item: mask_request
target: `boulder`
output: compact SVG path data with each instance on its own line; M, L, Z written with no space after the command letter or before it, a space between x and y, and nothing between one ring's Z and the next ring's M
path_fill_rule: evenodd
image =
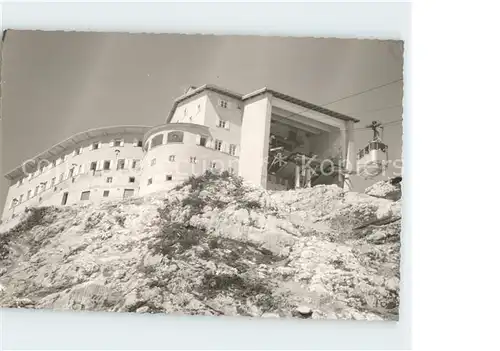
M401 181L397 182L392 179L385 181L380 181L365 189L365 194L375 197L380 198L388 199L393 201L397 201L401 198L402 194L401 189Z

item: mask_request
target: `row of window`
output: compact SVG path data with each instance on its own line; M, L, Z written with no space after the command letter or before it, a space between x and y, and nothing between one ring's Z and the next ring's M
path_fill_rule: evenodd
M230 104L227 100L219 99L218 101L218 105L223 108L229 108ZM197 110L196 114L199 114L201 111L201 104L198 104L197 106ZM184 116L186 117L188 113L187 107L185 108L184 109Z
M47 182L43 182L35 187L34 191L28 189L26 196L26 201L33 197L43 192L47 189ZM58 177L52 177L49 188L54 187L54 191L58 189L54 186L64 181L64 174L60 174L58 179L58 183L56 183ZM20 194L19 199L14 198L11 203L11 208L22 202L25 194ZM75 173L75 169L74 167L69 170L68 177L73 179L78 173ZM117 169L124 169L125 165L125 160L118 160L124 162L118 162ZM90 167L91 171L95 171L98 163L97 161L92 162ZM111 162L109 161L104 161L104 169L109 169ZM136 168L138 164L138 160L132 160L132 168ZM106 183L112 183L114 177L106 177ZM129 179L129 183L135 183L135 177L131 176ZM79 167L79 173L83 173L82 172L83 168L81 164Z
M198 135L197 138L197 144L203 146L213 148L219 151L227 152L234 156L236 152L236 144L230 144L227 151L225 147L225 143L221 140L213 140L203 136ZM184 137L184 133L180 131L174 131L167 133L166 143L183 143ZM148 151L156 147L164 144L164 134L160 133L151 139L151 143L148 141L145 145L145 150ZM229 129L229 122L220 120L218 123L218 127Z
M173 178L172 174L167 174L165 177L165 181L172 181L173 179ZM153 179L152 178L148 178L147 185L152 185L153 181Z
M136 159L118 159L116 162L116 170L122 170L130 168L131 169L135 169L139 168L140 160ZM90 163L90 170L92 171L103 170L111 170L113 166L113 161L111 160L104 160L100 161L94 161Z
M165 177L165 181L172 181L173 179L173 175L171 174L166 174ZM217 164L216 162L212 162L210 166L212 169L216 169L217 168ZM147 183L148 186L153 184L153 178L148 178ZM230 167L229 166L228 171L230 174L234 174L234 168Z
M84 191L81 193L80 200L82 201L86 201L90 200L90 191ZM123 197L126 198L133 196L134 192L134 189L124 189ZM102 196L105 197L109 197L110 190L104 190Z
M68 154L63 156L49 163L40 165L40 168L34 172L28 175L28 181L50 169L54 168L67 160ZM115 139L109 142L109 147L119 147L124 146L124 139ZM90 151L99 149L103 146L101 142L93 142L89 147ZM84 147L80 147L75 149L71 155L74 157L83 153ZM142 140L137 140L137 139L133 141L133 146L138 147L142 147ZM21 186L24 182L25 178L21 178L16 185Z

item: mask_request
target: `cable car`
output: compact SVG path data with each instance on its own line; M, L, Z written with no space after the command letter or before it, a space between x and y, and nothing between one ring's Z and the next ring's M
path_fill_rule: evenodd
M381 124L375 120L369 127L374 131L373 139L362 149L358 151L357 158L357 173L358 175L367 179L375 177L379 175L387 168L388 162L388 146L382 142L379 131Z

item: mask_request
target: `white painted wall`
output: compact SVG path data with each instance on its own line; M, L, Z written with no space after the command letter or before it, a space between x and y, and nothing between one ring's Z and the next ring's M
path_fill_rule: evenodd
M232 170L236 175L238 171L238 157L230 155L226 152L214 150L212 143L205 146L198 145L199 141L199 136L194 132L183 131L184 135L182 143L167 143L167 139L166 134L172 131L171 126L165 127L169 130L156 132L147 139L148 142L157 135L163 133L165 134L163 144L155 147L147 152L143 160L143 169L140 182L140 196L161 190L169 189L188 179L192 175L202 175L206 170L211 169L211 163L215 162L217 170ZM196 157L195 163L191 163L191 157ZM167 175L171 175L173 180L167 180ZM170 155L175 157L173 161L170 159ZM150 178L152 183L148 184ZM153 165L153 158L155 161Z
M241 146L239 175L251 183L265 187L267 183L267 162L269 147L270 126L271 116L271 98L270 94L265 94L248 101L244 107L242 129L244 131L241 135Z
M170 123L193 123L202 125L205 124L205 120L207 100L207 94L208 93L204 92L197 95L187 99L180 103L177 107L171 119Z

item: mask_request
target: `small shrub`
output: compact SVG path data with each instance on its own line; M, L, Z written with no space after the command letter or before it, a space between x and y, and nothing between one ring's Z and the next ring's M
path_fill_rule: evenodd
M239 208L244 208L249 210L254 209L258 209L262 208L262 207L261 203L255 200L244 200L239 202Z
M126 220L126 217L122 215L116 215L115 217L115 221L118 222L116 223L122 227L126 226L124 225Z
M87 219L85 223L84 230L87 231L91 230L92 229L98 225L101 221L105 214L102 212L98 212L100 213L92 213Z
M219 240L216 238L212 238L211 240L210 238L209 244L209 248L211 249L215 249L219 247L220 245Z
M238 275L234 275L222 274L218 275L210 273L204 276L200 289L202 293L209 297L213 297L222 291L232 292L236 297L244 299L261 294L269 294L270 291L266 284L262 281L246 279Z
M180 255L195 245L199 245L202 238L206 235L205 231L185 224L173 223L171 224L164 224L161 229L158 235L158 239L154 243L150 245L150 249L152 249L155 254L161 254L171 259L174 255Z
M0 235L0 260L5 259L8 255L10 251L9 249L10 243L20 236L21 236L31 231L34 227L42 225L48 225L52 223L53 217L47 216L50 211L58 212L58 210L52 206L45 207L40 207L26 208L24 213L28 213L28 217L8 231Z
M286 295L282 294L277 295L271 294L263 294L258 296L255 302L255 305L260 308L263 312L278 311L290 308Z

